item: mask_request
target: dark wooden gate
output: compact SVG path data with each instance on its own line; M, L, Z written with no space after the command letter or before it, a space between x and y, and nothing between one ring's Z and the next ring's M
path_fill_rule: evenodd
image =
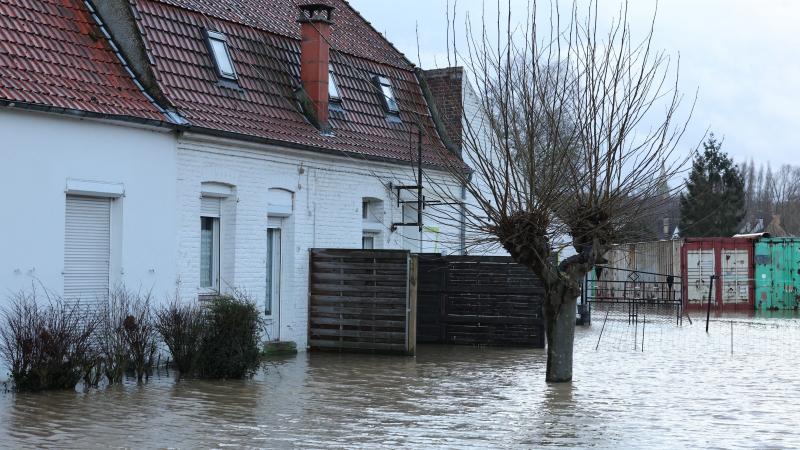
M544 292L540 281L526 268L505 257L459 256L447 256L419 254L418 277L418 318L417 343L461 344L544 348L544 331L542 311Z
M416 339L416 259L407 251L383 250L313 249L310 252L310 278L309 345L311 350L357 351L389 353L414 354Z

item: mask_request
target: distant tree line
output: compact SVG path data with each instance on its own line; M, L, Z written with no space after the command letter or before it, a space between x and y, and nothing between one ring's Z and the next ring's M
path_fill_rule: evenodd
M800 235L800 167L786 164L773 171L769 163L756 165L752 159L740 165L740 170L743 176L745 188L744 193L745 211L744 226L750 230L756 229L762 220L764 229L771 224L781 226L785 232L791 235Z

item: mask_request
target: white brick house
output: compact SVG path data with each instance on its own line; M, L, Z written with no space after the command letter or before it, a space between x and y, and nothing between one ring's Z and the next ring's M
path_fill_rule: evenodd
M425 183L451 184L444 166L460 163L444 146L413 66L343 0L329 0L329 7L300 10L289 1L227 0L203 5L177 0L60 1L62 8L33 8L23 0L12 1L20 13L12 17L16 38L7 54L0 52L0 197L14 214L0 223L0 287L5 295L36 284L67 298L97 299L118 285L151 293L160 301L176 296L185 301L240 289L251 295L272 324L269 338L297 342L299 350L306 347L308 311L308 255L311 248L402 248L414 251L460 253L460 223L426 216L422 234L416 226L393 228L392 224L416 222L416 213L411 205L399 205L395 186L416 184L417 130L421 130ZM229 12L244 5L252 14L246 21ZM403 200L415 199L411 193L403 193Z

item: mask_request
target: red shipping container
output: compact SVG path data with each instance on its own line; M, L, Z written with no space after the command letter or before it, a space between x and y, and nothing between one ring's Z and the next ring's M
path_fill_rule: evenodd
M683 307L696 309L706 307L708 301L710 276L715 276L712 298L712 307L718 311L751 311L755 309L754 297L754 238L687 238L681 252Z

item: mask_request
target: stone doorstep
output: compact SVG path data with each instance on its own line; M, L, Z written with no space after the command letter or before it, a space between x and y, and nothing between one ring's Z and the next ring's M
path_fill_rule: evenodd
M297 346L295 342L291 341L275 341L265 343L263 349L263 356L267 357L278 356L282 356L293 355L297 354Z

